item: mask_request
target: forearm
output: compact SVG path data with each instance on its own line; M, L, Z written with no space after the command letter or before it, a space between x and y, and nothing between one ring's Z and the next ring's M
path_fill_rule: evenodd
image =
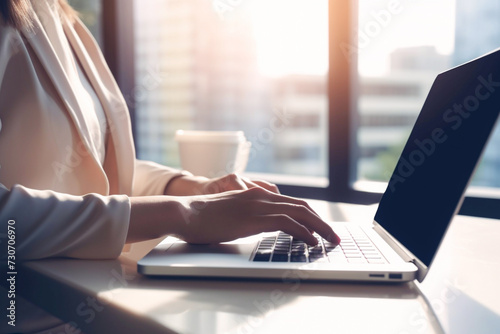
M10 220L16 237L16 260L32 260L53 257L67 257L87 259L108 259L115 258L119 255L126 237L127 228L125 222L130 216L130 198L124 195L104 196L96 194L90 194L83 196L77 196L46 190L38 190L16 185L9 190L0 184L0 227L7 233L7 225ZM5 255L0 253L0 259Z
M173 178L166 186L164 191L164 195L181 196L200 195L204 193L204 186L209 179L205 177L185 175Z
M179 235L183 233L183 226L185 222L186 213L188 209L182 199L168 196L143 196L139 197L130 197L131 206L129 226L126 241L128 243L137 242L156 238L167 235Z

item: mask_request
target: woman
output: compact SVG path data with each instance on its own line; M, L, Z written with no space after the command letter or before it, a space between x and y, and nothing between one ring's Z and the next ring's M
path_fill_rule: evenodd
M283 230L311 244L317 243L310 231L315 231L332 242L339 242L338 236L303 201L280 195L275 186L261 181L251 181L235 175L214 179L199 177L150 162L135 159L135 155L127 106L94 40L65 0L2 0L0 4L0 240L6 238L7 224L14 224L16 233L16 261L54 257L69 257L87 259L116 258L126 244L173 234L191 243L217 243L265 231ZM8 331L32 331L55 326L55 319L26 303L24 315L29 321ZM0 254L3 261L7 253L4 249Z
M95 41L65 0L9 0L0 2L0 117L2 124L0 132L0 219L3 231L10 219L16 223L17 260L53 257L66 257L99 259L117 257L125 244L172 234L192 243L217 243L265 231L282 230L311 244L317 242L311 230L334 242L340 241L334 232L303 201L280 195L275 186L262 181L251 181L236 175L215 179L199 177L150 162L136 160L127 107Z

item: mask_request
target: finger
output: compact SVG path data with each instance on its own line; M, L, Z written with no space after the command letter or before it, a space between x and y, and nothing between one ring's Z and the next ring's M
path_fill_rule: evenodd
M260 187L265 189L271 192L278 194L280 194L278 187L275 185L266 181L260 180L250 180L246 178L243 178L243 181L248 184L246 185L250 188L255 187ZM248 186L251 185L253 186Z
M285 203L259 202L253 210L262 215L271 215L282 214L287 215L310 231L315 231L322 237L330 242L338 245L340 242L340 238L335 233L332 228L310 209L308 207L300 205Z
M306 201L292 197L284 195L274 193L266 190L262 188L252 188L243 195L250 199L258 199L262 200L262 199L277 203L278 202L295 204L296 205L303 206L309 209L316 216L321 219L321 217L311 207ZM334 240L339 237L332 236L332 240ZM336 242L332 241L330 242Z
M318 241L309 231L309 230L289 216L282 214L273 215L259 216L257 223L253 225L257 228L258 232L271 232L280 230L290 235L311 245L317 245Z
M246 178L242 178L243 183L244 182L248 189L249 189L257 187L261 187L253 181Z
M258 191L263 188L255 188L247 193L249 193L248 197L255 199L265 199L272 202L278 203L280 202L285 203L289 203L297 205L305 206L307 208L312 212L319 218L320 218L317 212L313 210L309 204L305 201L297 198L279 194L274 193L270 191Z
M206 193L210 193L212 194L236 190L245 190L249 187L242 181L240 177L234 174L230 174L212 180L208 182L205 188Z
M242 179L241 177L236 174L229 174L221 178L221 180L226 184L227 184L227 191L234 190L245 190L249 188L246 184Z
M246 178L242 178L242 181L247 185L248 189L255 188L261 188L273 193L279 194L279 190L278 190L277 186L276 186L272 184L260 181L252 180L250 180Z

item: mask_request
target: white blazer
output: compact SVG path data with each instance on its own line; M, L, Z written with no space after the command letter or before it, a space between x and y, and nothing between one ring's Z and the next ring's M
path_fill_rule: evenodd
M46 14L49 19L61 20L64 33L69 41L101 103L107 118L109 136L104 164L100 164L97 153L92 147L88 130L83 119L81 105L38 18L34 22L34 28L20 31L6 25L0 20L0 243L5 244L8 221L15 226L16 259L36 259L56 256L99 259L117 257L123 248L128 228L130 209L129 196L161 195L168 181L183 173L154 163L136 160L127 105L95 41L80 19L73 23L56 8L48 6ZM7 253L2 251L0 258L5 258Z

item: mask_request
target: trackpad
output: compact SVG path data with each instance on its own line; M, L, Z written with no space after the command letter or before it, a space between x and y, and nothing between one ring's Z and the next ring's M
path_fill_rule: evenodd
M234 244L216 244L202 245L190 244L183 242L176 242L168 249L167 253L168 255L183 254L240 254L242 245Z
M231 263L242 265L242 260L247 263L256 245L255 239L247 242L242 242L243 238L238 241L240 242L233 242L220 244L200 245L190 244L180 241L174 242L163 255L163 259L171 265L179 265L184 266L201 265L205 267L219 266L223 263L227 265Z

